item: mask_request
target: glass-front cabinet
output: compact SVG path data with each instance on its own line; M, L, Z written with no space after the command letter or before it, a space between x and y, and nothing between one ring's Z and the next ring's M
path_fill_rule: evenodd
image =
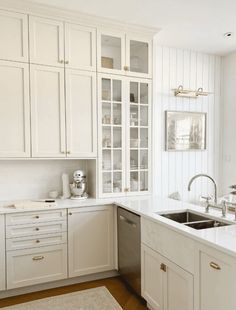
M134 35L133 36L127 35L121 32L110 32L106 30L103 31L99 30L98 33L98 40L97 44L98 52L98 60L97 58L98 70L99 72L103 72L115 74L119 74L144 78L151 78L152 74L151 70L152 48L152 41L151 39Z
M150 175L149 171L150 155L150 105L151 85L149 80L143 80L132 78L119 77L114 75L99 74L98 79L98 100L99 134L99 180L100 196L109 196L113 195L117 196L124 195L124 193L147 193L150 189Z

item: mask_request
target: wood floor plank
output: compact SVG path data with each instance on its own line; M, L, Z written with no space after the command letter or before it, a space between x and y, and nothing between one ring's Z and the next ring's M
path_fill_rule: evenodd
M121 306L125 310L149 310L141 299L140 299L127 288L123 282L120 277L111 278L78 284L41 291L4 299L0 299L0 308L18 304L31 301L40 299L59 295L83 290L97 287L102 286L106 287Z

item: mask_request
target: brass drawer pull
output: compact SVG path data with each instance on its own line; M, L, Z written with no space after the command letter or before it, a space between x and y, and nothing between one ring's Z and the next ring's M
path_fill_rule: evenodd
M41 230L37 227L34 229L37 231Z
M36 261L43 260L44 258L44 256L36 256L32 258L35 262Z
M166 272L166 265L162 263L160 265L160 269L165 272Z
M37 215L34 217L37 219L39 219L39 216Z
M36 240L36 243L40 243L40 240Z
M221 268L217 263L212 262L210 263L210 267L212 267L212 268L217 270L221 270Z

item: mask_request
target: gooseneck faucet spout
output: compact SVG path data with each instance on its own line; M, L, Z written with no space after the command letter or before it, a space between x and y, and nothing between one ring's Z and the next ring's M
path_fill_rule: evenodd
M200 177L205 177L209 179L213 182L214 188L214 202L216 206L217 204L217 185L215 180L210 176L206 174L198 174L191 178L190 182L189 180L188 188L188 192L189 191L191 190L191 186L194 180Z

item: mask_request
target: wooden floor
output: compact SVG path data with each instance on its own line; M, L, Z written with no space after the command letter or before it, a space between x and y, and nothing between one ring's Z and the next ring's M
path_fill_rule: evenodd
M122 281L119 277L114 277L116 278L111 278L107 279L84 283L58 288L43 291L4 299L0 299L0 308L8 306L26 302L44 298L59 295L73 292L87 289L102 286L106 287L121 306L125 310L146 310L148 309L142 301L138 298L129 290L126 287Z

